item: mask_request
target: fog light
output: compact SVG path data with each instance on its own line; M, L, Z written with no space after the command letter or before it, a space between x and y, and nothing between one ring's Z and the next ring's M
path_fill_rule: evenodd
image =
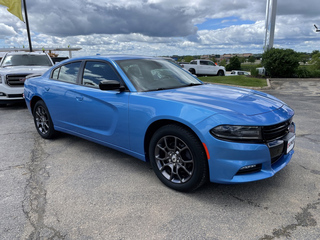
M240 170L246 170L257 167L257 165L253 164L255 165L250 165L242 167Z
M6 96L5 93L1 92L0 91L0 96Z

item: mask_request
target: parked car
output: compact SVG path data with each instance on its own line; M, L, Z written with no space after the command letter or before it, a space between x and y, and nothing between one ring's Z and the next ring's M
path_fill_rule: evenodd
M207 60L197 59L198 60L193 60L188 64L182 64L182 67L191 72L192 74L197 75L213 75L224 76L226 71L225 72L225 67L221 66L218 65L211 61Z
M271 177L287 165L294 153L295 126L293 122L294 111L285 103L268 94L247 89L209 84L205 84L179 67L163 59L138 56L100 56L76 58L70 59L56 65L40 77L27 78L24 93L27 106L33 116L36 129L41 137L48 139L53 138L57 130L90 140L126 153L144 161L150 161L156 175L168 187L181 191L190 191L199 187L208 180L220 183L237 183L254 181Z
M5 54L0 63L0 104L5 104L15 102L24 102L23 96L24 84L27 75L32 74L42 74L48 70L53 64L52 60L46 53L24 52L9 52Z
M246 71L236 70L232 70L230 74L231 76L240 75L250 75L250 73Z

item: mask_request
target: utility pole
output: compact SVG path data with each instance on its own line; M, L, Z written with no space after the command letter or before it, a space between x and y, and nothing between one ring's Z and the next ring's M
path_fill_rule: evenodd
M274 39L274 35L276 18L277 4L277 0L267 0L266 11L265 33L264 46L264 51L266 51L272 48L273 47Z

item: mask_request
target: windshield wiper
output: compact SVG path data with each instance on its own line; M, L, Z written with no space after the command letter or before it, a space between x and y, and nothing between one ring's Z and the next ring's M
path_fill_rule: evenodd
M1 67L8 67L15 66L17 65L5 65L3 66Z
M187 85L184 86L187 87L199 85L202 85L202 83L191 83Z

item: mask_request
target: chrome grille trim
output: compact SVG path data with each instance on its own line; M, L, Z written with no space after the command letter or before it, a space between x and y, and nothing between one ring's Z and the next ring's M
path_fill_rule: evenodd
M8 86L13 87L22 87L24 86L24 82L26 77L28 74L10 74L6 76L6 82Z

